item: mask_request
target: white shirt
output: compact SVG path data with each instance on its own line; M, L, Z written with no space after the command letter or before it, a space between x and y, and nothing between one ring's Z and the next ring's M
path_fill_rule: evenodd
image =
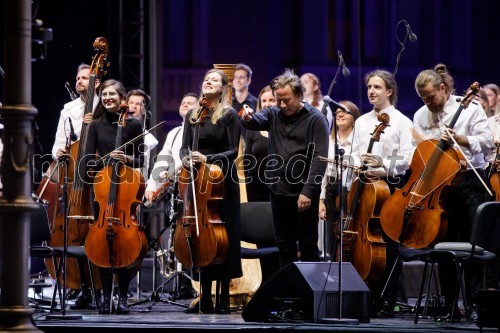
M165 179L158 178L161 171L169 171L169 174L173 173L181 164L180 151L182 144L183 130L183 126L178 126L170 131L167 135L163 148L155 159L154 165L147 183L146 191L157 191L159 183L165 182ZM173 160L174 164L168 162Z
M149 174L149 164L150 156L152 149L154 149L158 143L158 141L151 133L146 130L145 133L147 133L144 137L144 143L145 147L144 156L144 164L142 169L143 171L143 175L147 178Z
M486 157L490 154L493 141L493 136L488 125L488 121L485 113L481 106L471 102L468 107L462 111L454 127L455 132L460 135L467 135L470 147L468 148L461 146L466 158L471 162L474 168L479 168L483 169L487 167ZM416 131L423 135L428 139L433 139L440 140L442 131L444 131L444 127L450 123L460 105L457 101L458 96L450 95L450 97L444 106L443 111L436 113L432 113L425 104L415 113L413 122ZM467 168L470 169L470 165L467 162Z
M57 159L56 152L61 148L65 148L67 139L70 134L70 127L69 123L68 118L71 118L72 124L78 141L80 138L83 120L82 122L85 107L85 103L80 97L74 100L65 104L63 109L61 110L53 147L52 148L52 155L53 159ZM94 110L99 102L98 96L94 97L92 110Z
M335 162L328 162L324 177L323 177L322 181L320 199L326 199L326 188L328 181L329 177L337 178L337 171L336 167ZM350 154L352 145L353 133L352 131L345 140L341 140L337 133L339 149L344 149L344 156ZM352 169L346 169L342 171L343 179L343 183L349 190L352 180ZM334 160L335 156L335 144L334 140L330 134L329 138L328 155L328 159Z
M382 177L404 175L409 166L410 160L414 147L410 130L413 126L411 120L393 106L390 106L380 111L380 113L386 113L390 116L389 124L381 135L379 142L374 142L371 153L382 158L383 166L376 168L369 167L370 174ZM354 130L352 156L354 165L361 166L360 157L362 153L367 153L370 140L375 129L381 122L377 119L379 113L373 110L361 116L356 120Z

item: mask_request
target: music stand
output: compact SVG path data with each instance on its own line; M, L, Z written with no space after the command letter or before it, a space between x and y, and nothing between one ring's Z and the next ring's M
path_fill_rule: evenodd
M165 284L169 282L173 277L169 277L169 279L159 287L157 287L156 278L156 264L158 257L158 252L162 250L159 241L159 240L162 235L168 227L174 228L176 224L171 221L175 221L175 216L173 219L170 215L168 218L170 222L165 225L159 233L157 237L151 241L148 247L148 251L152 249L154 251L153 268L153 290L149 297L145 299L130 305L131 307L143 304L149 302L148 310L140 310L144 312L149 312L155 304L159 302L167 304L174 305L186 308L189 306L182 304L166 299L162 299L159 292L161 290L163 290ZM177 200L174 197L173 200Z
M68 197L67 187L69 178L68 179L67 168L69 162L68 155L63 155L55 168L62 167L64 178L63 176L62 194L61 209L64 214L64 229L65 227L64 238L63 253L60 264L63 271L62 281L63 283L62 287L61 314L49 314L46 316L46 320L77 320L82 319L81 315L74 314L68 315L66 313L66 278L67 260L68 234L67 236L68 228L68 211L67 207ZM60 278L56 273L56 279ZM69 144L66 145L69 147ZM57 286L57 279L56 284Z
M343 303L342 298L342 265L343 255L342 251L343 239L343 225L344 211L345 193L343 183L343 169L341 165L342 158L344 154L344 150L339 148L337 135L335 133L334 140L334 156L337 173L337 184L340 210L339 215L339 251L338 270L339 274L338 283L338 291L339 295L338 300L338 318L320 318L321 323L335 324L354 325L359 325L359 320L352 318L342 318L342 307ZM336 132L336 110L332 110L333 116L333 128ZM330 251L332 258L334 251L332 247ZM334 264L330 259L330 265ZM340 64L337 73L337 75L340 69ZM328 273L326 278L327 280L329 275ZM334 80L332 83L335 82L336 74ZM332 246L335 242L331 242Z

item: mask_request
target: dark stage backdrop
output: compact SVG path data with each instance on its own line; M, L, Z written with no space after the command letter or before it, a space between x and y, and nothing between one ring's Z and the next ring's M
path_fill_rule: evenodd
M159 120L168 120L167 130L181 122L177 112L181 96L190 91L198 93L203 73L215 63L247 63L254 71L250 90L255 95L274 77L288 67L294 68L298 74L313 72L321 78L323 94L327 92L338 65L337 51L341 51L351 74L348 78L339 75L332 94L334 100L350 99L360 106L363 113L369 111L363 76L377 67L393 72L400 47L395 36L397 23L405 18L419 39L414 43L407 41L396 78L400 87L398 108L410 117L422 103L416 94L413 86L414 80L419 71L432 67L439 62L445 63L454 77L458 93L462 92L474 81L500 83L500 47L498 47L500 28L497 17L500 10L500 1L492 0L306 0L164 0L162 4L162 45L148 45L145 52L152 52L158 47L162 48L163 89L159 93L162 97L162 103L151 108ZM74 85L76 67L83 62L90 62L93 51L91 45L96 36L106 36L110 43L110 77L119 79L116 69L118 0L57 1L49 0L35 0L39 8L35 16L43 21L44 26L53 28L54 40L48 43L46 59L33 62L33 104L39 110L38 121L43 152L50 153L60 109L70 99L63 85L67 81ZM406 28L401 24L396 31L402 40L405 36ZM165 133L156 135L163 140Z

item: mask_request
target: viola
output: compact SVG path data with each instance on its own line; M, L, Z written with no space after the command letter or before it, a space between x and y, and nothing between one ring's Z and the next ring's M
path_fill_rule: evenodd
M343 252L344 260L352 262L353 265L362 278L367 282L374 282L381 279L385 270L386 254L386 245L382 238L382 234L380 226L380 211L383 204L390 194L389 188L385 181L378 179L371 179L365 176L366 166L359 168L359 178L353 182L347 198L347 207L349 207L346 217L343 222L344 237L343 238L343 244L345 248ZM378 116L380 123L377 125L370 139L367 153L371 153L374 143L380 141L380 137L387 126L389 126L390 118L388 114L383 113Z
M174 235L174 252L179 262L186 268L201 268L213 264L220 264L225 260L228 248L228 237L224 224L220 218L219 213L223 198L224 176L220 167L214 164L201 163L191 164L189 168L183 166L179 176L179 188L180 196L183 201L183 211L182 216L177 224ZM200 126L204 121L210 107L206 99L202 99L196 114L192 150L197 152Z
M48 210L51 233L51 238L48 243L49 246L64 246L64 234L67 232L68 246L83 246L88 230L88 223L94 219L90 196L91 189L78 175L78 164L82 157L87 135L87 124L83 123L79 140L73 143L68 142L66 149L67 153L67 158L66 162L54 161L50 167L58 172L43 180L37 192L38 197L44 202L48 202ZM93 97L95 93L95 82L100 79L106 73L108 49L107 39L98 36L93 43L95 53L91 61L89 82L84 110L85 115L93 112ZM68 258L66 273L66 287L76 289L81 288L80 269L75 258ZM62 194L62 182L66 174L69 178L67 189L68 194L67 213L61 210L59 198ZM51 276L55 278L55 271L52 260L46 260L46 267ZM97 279L95 283L96 287L100 288L99 274L94 274ZM65 229L65 213L68 214L68 230ZM90 274L85 266L84 270L90 282Z
M147 252L147 241L143 230L139 225L137 217L137 208L141 204L145 188L144 179L140 171L127 166L120 162L114 162L97 172L94 181L95 200L99 208L99 216L89 227L89 231L85 243L85 251L89 260L98 267L109 268L138 268ZM122 111L119 119L116 137L115 148L120 146L126 112Z
M396 189L383 205L380 218L383 231L393 240L407 247L418 249L432 245L442 240L446 233L448 222L443 203L455 177L461 172L466 170L466 162L465 158L458 148L447 144L444 140L425 140L418 145L413 155L410 166L411 170L410 178L402 189ZM470 91L463 99L448 127L453 128L461 113L470 103L479 89L479 85L476 81L470 86Z

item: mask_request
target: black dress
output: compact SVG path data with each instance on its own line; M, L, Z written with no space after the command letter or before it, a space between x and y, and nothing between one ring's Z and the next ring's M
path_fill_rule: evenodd
M250 163L245 169L245 175L252 178L246 183L247 193L248 202L261 201L270 201L270 191L265 182L265 166L261 165L265 157L269 155L269 139L261 134L260 131L248 131L246 135L245 146L245 158L249 159Z
M239 118L236 112L233 108L229 108L223 117L219 119L217 123L213 125L210 114L205 118L204 123L200 125L199 132L198 151L207 156L207 163L220 166L225 176L224 183L224 188L223 201L220 213L221 220L225 223L229 244L227 256L224 262L218 265L212 264L203 268L202 273L206 279L215 280L238 278L242 276L241 256L240 199L239 184L232 179L237 175L234 161L237 156L239 140L241 131ZM191 112L186 115L186 122L183 135L183 141L180 153L181 159L188 154L188 148L191 148L193 144L194 132L195 126L189 122L191 116ZM198 279L198 274L193 274L194 279Z

